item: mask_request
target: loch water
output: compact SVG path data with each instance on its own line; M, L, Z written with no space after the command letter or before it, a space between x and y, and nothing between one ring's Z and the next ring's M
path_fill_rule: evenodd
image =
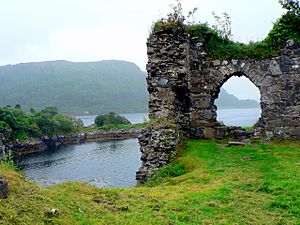
M21 157L18 161L24 173L27 178L34 181L42 186L49 186L65 182L77 181L84 182L101 187L131 187L136 185L135 173L140 166L140 153L138 139L129 139L127 140L121 140L105 141L75 145L62 146L57 149L53 149L43 152ZM230 109L226 110L218 110L218 120L227 125L251 126L257 121L260 115L260 109ZM148 119L147 113L136 113L134 114L122 114L126 117L133 123L141 123ZM87 116L80 116L86 126L93 124L95 116L91 115Z
M138 169L140 165L140 153L138 141L137 139L130 139L124 140L105 141L75 145L62 146L57 149L53 149L43 152L22 157L19 162L19 166L21 167L27 178L34 181L42 186L49 186L66 182L76 181L89 183L97 186L98 187L131 187L136 184L135 177L135 173Z

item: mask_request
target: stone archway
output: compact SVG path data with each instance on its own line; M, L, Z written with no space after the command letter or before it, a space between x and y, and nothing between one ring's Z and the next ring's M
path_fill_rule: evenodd
M179 130L183 131L183 136L195 138L216 138L220 124L216 121L216 108L213 103L217 96L220 88L226 80L233 76L245 76L260 90L261 96L261 118L260 122L261 134L269 138L300 139L300 111L299 107L300 103L300 50L298 46L289 46L281 51L281 55L275 58L260 60L241 60L237 59L227 60L219 60L211 61L206 58L205 43L197 38L191 38L183 31L174 32L171 30L163 30L153 34L152 39L147 43L149 60L147 66L148 76L147 80L148 84L150 118L165 118L176 123Z
M169 122L154 124L143 130L139 138L142 155L142 166L137 173L137 180L144 182L152 175L154 170L167 164L176 153L176 147L183 138L224 138L224 127L219 124L216 119L216 108L214 102L218 95L220 88L226 80L235 75L239 76L244 75L261 91L261 107L260 134L270 139L300 139L300 46L290 44L285 48L281 50L281 54L276 58L260 60L241 60L237 59L212 61L208 59L205 47L206 43L196 37L190 37L183 29L167 28L151 34L147 44L148 63L147 68L148 75L147 80L149 96L149 119L162 119Z
M237 76L239 77L244 76L250 80L260 91L261 95L261 108L262 112L266 112L265 107L269 106L270 103L266 95L267 93L264 91L265 85L269 85L265 80L267 76L270 76L269 71L265 71L260 68L268 68L269 61L264 61L258 67L257 63L241 60L221 61L217 60L210 63L210 67L208 67L208 76L204 76L201 80L194 78L191 84L191 101L194 102L195 107L192 108L191 113L191 126L196 128L195 137L206 138L214 138L216 137L223 138L218 135L218 129L224 129L217 121L217 115L216 113L217 107L213 104L218 97L222 85L233 76ZM193 88L197 85L202 85L206 90L206 94L193 92ZM269 115L262 115L259 123L260 129L264 129L265 119Z
M234 126L239 127L250 128L247 130L252 130L258 126L260 126L261 116L261 107L260 103L261 95L259 88L254 85L244 74L233 74L218 88L218 92L215 98L214 104L217 108L217 121L221 124L225 126Z

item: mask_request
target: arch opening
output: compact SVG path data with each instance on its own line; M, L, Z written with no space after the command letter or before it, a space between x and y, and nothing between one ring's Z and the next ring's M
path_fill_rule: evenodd
M223 84L219 89L218 96L214 103L217 108L217 121L226 126L252 127L257 124L261 116L261 112L260 99L261 97L259 88L254 85L245 75L234 75L224 82Z

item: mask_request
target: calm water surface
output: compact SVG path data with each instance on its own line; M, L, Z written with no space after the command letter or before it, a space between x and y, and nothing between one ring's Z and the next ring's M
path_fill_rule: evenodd
M141 164L139 146L137 139L128 139L130 140L109 141L76 145L63 146L58 149L34 154L21 158L19 162L27 178L32 180L43 186L49 186L70 181L77 181L86 182L101 187L130 187L136 185L135 177L135 173ZM252 126L257 121L260 115L260 109L232 109L228 110L218 110L218 120L227 125ZM135 114L122 114L126 117L133 123L141 123L148 119L148 115L140 112ZM80 116L86 126L93 124L95 116Z
M255 108L251 109L221 109L217 111L217 120L221 122L222 121L225 125L230 126L251 126L255 124L258 120L260 116L261 112L260 108Z
M218 121L222 121L225 125L238 126L251 126L255 124L258 120L260 116L261 110L258 108L255 108L251 109L219 109L217 112L217 117ZM146 113L133 113L129 114L121 114L121 115L126 117L132 124L142 123L148 120L149 120L148 114ZM79 118L83 121L84 125L85 126L89 126L93 124L95 119L96 115L84 115L76 117Z
M145 122L145 121L149 120L148 113L131 113L127 114L119 114L122 116L126 117L132 124L136 124ZM89 126L94 124L94 121L97 115L80 115L82 116L76 116L83 121L84 125L85 126Z
M138 140L136 139L130 139L128 140L120 140L91 143L76 145L63 146L56 150L52 150L23 157L19 162L27 178L34 181L43 186L49 186L61 183L63 182L74 181L86 182L101 187L130 187L136 185L135 177L135 173L138 169L140 165L140 154Z

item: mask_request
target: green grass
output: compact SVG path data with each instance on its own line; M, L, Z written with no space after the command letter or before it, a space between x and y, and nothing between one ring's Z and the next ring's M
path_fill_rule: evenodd
M46 189L41 188L25 179L18 173L0 164L0 176L8 180L10 185L10 194L8 199L0 201L0 224L299 224L300 212L300 142L275 142L268 144L258 144L242 147L228 147L222 142L190 140L185 143L178 159L168 166L160 170L148 185L126 189L101 189L82 183L66 183ZM53 208L58 209L58 215L53 215L47 213Z

